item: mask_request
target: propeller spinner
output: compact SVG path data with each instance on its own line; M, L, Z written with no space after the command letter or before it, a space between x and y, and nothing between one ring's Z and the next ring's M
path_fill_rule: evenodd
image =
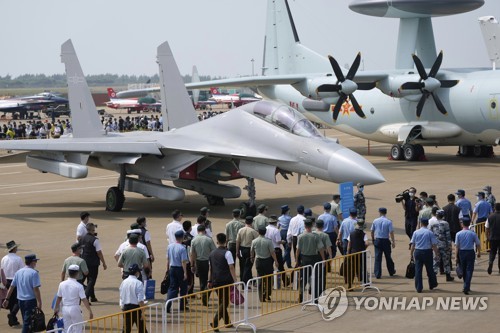
M435 78L442 63L443 53L441 50L428 74L427 74L421 61L416 54L412 55L415 65L420 77L419 82L407 82L402 85L400 89L403 90L421 90L422 95L417 105L416 113L417 119L421 116L425 102L431 95L437 108L443 115L447 115L447 111L440 99L434 92L436 90L440 88L450 88L456 85L460 81L456 80L439 80Z

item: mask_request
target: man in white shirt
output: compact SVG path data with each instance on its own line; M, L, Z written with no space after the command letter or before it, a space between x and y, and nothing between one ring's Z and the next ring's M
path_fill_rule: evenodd
M168 224L166 228L166 233L169 245L170 244L174 244L176 243L175 234L178 230L183 231L182 223L181 223L183 216L181 212L182 211L175 209L172 214L173 220L173 221Z
M144 287L142 282L137 279L141 270L137 264L134 264L128 267L129 276L123 280L119 288L120 296L120 306L123 312L139 308L144 306L145 295L144 292ZM138 328L138 332L144 333L148 332L145 326L144 313L140 310L137 310L124 313L124 328L123 332L130 333L134 323Z
M76 234L76 241L79 242L87 233L86 225L90 220L90 214L87 212L82 212L80 215L80 217L81 221L77 227Z
M265 237L271 240L274 248L276 257L278 264L278 271L281 272L285 271L284 266L283 254L282 251L281 246L284 242L281 238L281 234L277 226L278 218L276 215L270 215L268 219L269 224L266 228L266 232ZM286 281L286 274L282 274L281 278L285 284Z
M57 293L57 298L53 313L58 314L62 302L62 316L64 320L64 324L66 331L74 324L83 322L83 317L80 305L80 301L84 304L89 313L89 319L93 319L93 314L88 300L86 297L83 286L76 279L80 269L79 265L69 265L68 272L69 276L68 279L60 283ZM71 328L71 333L81 333L83 330L83 326L81 323L80 325L76 325Z
M304 228L304 224L305 216L303 215L305 209L303 205L299 205L297 208L297 215L291 219L287 233L287 241L289 245L293 250L294 256L296 256L297 250L296 252L297 246L297 238L301 230L305 229ZM298 258L295 258L296 263Z
M1 263L1 269L3 269L5 276L7 280L6 289L8 290L14 278L15 273L19 270L24 267L24 262L21 257L17 256L18 243L17 245L13 239L6 244L8 254L2 258ZM17 289L15 288L10 297L8 304L8 308L9 312L8 317L8 323L10 327L20 325L17 318L17 314L19 310L19 306L17 300Z

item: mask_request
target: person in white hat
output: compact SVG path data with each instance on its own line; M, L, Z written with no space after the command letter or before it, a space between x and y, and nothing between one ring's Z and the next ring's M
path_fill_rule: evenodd
M7 282L5 285L6 289L9 289L15 274L19 270L24 267L24 263L21 257L17 255L18 243L17 245L13 239L6 244L8 254L3 257L1 261L1 267L6 277ZM8 322L9 326L16 326L20 324L17 318L17 314L19 310L19 306L17 300L17 289L14 289L8 302L8 308L9 312L8 317Z
M68 273L69 277L64 281L59 284L56 303L54 309L54 314L58 314L62 304L62 315L66 332L74 324L83 322L83 315L80 306L80 300L85 306L89 313L89 319L93 319L93 314L88 300L86 297L84 289L81 283L76 280L80 269L79 265L70 265L68 268ZM71 333L81 333L83 330L83 325L76 325L71 328Z

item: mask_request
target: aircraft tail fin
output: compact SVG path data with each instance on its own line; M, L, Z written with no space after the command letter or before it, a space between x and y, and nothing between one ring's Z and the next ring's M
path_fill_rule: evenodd
M196 66L193 66L192 73L192 82L200 82L200 80L197 68ZM195 104L197 104L199 100L199 96L200 92L199 89L194 89L192 90L193 102Z
M264 57L262 75L294 74L297 73L308 73L331 72L331 68L327 56L322 56L301 44L299 38L287 0L268 0L266 28L266 33L264 41Z
M113 88L109 87L107 89L108 97L111 99L109 100L114 99L116 98L116 93Z
M481 30L490 61L491 61L494 69L500 64L500 40L499 42L500 34L500 26L497 20L492 16L485 16L479 18Z
M170 48L168 42L163 42L157 49L157 61L159 65L160 86L162 105L162 114L164 122L163 130L165 131L186 126L198 122L197 116L191 100L189 96Z
M88 86L77 56L71 40L68 40L61 45L61 61L65 64L68 88L68 96L71 113L71 118L73 130L73 137L85 138L101 136L105 134L98 114Z

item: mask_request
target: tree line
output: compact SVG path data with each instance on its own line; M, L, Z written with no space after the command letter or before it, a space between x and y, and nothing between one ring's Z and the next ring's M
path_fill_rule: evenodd
M15 77L8 75L4 76L0 76L0 89L17 88L55 88L66 87L66 74L60 74L48 75L42 74L25 74ZM121 75L106 73L108 74L89 75L85 75L89 86L95 87L110 86L108 87L121 86L125 86L129 84L150 83L159 83L159 78L158 73L152 76L144 75ZM200 80L203 81L222 78L220 77L200 76ZM183 78L185 83L191 82L191 75L184 75Z

